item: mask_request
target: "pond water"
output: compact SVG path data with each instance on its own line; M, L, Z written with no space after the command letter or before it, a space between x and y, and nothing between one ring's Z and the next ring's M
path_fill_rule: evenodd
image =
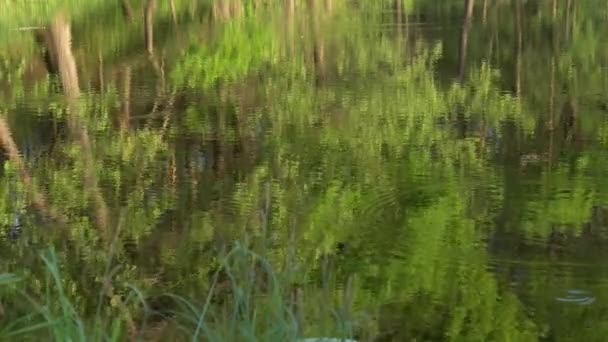
M58 290L41 255L56 264L64 293L85 322L103 311L136 326L149 311L156 336L162 336L162 323L174 319L178 304L165 295L173 293L210 309L206 329L222 326L233 335L207 335L204 340L280 340L273 327L286 324L297 338L341 337L364 341L506 341L545 340L602 341L608 334L608 144L608 4L604 1L378 0L154 1L68 1L8 3L0 25L0 141L3 147L0 181L0 271L21 277L21 282L0 289L0 319L4 327L32 309L20 296L24 294L50 308L62 306L51 294ZM133 287L146 300L146 311L130 297ZM281 300L281 313L273 311L272 299Z

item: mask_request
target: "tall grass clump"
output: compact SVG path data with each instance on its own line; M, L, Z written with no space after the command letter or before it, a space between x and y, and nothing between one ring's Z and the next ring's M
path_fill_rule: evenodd
M112 294L112 284L108 284L110 272L104 276L99 290L99 302L96 310L80 307L78 303L66 289L66 282L62 277L61 266L53 248L41 254L41 259L44 265L45 281L43 294L36 295L27 292L27 278L6 274L0 276L0 284L5 289L10 289L10 303L24 302L17 310L19 318L0 321L0 339L5 340L110 341L138 340L205 341L297 341L303 339L305 314L297 300L288 276L275 272L267 260L247 248L238 245L221 258L219 265L210 277L209 289L198 298L191 298L169 293L153 299L157 301L162 296L165 308L152 308L146 295L134 286L126 284L123 290ZM317 317L313 319L326 319L326 323L333 326L330 330L334 337L346 338L353 334L343 327L348 326L331 314L326 317ZM311 307L328 304L324 303L311 303ZM4 311L13 309L5 306Z

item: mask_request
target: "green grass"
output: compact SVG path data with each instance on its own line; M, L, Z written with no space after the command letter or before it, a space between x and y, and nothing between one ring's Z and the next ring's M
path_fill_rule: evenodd
M145 294L129 283L121 296L109 293L107 289L112 284L102 284L99 295L98 306L93 314L87 314L90 310L79 306L67 289L61 271L61 267L55 251L51 249L40 255L44 265L45 281L43 294L35 296L25 290L28 279L9 274L0 275L0 285L4 288L12 288L14 299L24 300L25 305L21 310L25 312L18 318L1 320L0 339L5 340L103 341L150 340L155 338L159 340L224 341L295 341L303 338L302 322L296 318L298 309L290 299L287 278L275 273L268 261L246 248L237 246L221 259L220 266L210 278L210 289L199 299L187 299L174 293L161 296L169 304L163 312L151 309ZM352 335L343 328L348 325L331 317L325 317L327 325L333 325L330 331L335 336L346 338ZM112 272L107 270L103 279L109 279Z

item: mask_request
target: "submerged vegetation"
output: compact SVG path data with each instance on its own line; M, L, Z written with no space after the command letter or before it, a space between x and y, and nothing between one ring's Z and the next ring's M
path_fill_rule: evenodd
M445 340L461 341L563 339L595 340L606 335L604 269L598 262L605 254L608 194L605 187L608 134L605 32L608 7L603 1L345 1L339 0L75 1L5 2L0 28L0 143L4 148L0 181L1 244L0 337L63 340L133 340L286 341L312 337L354 338L360 341Z

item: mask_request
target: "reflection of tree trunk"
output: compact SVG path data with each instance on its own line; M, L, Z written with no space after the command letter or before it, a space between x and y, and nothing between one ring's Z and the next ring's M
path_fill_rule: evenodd
M395 0L395 11L397 27L398 27L399 31L403 28L401 28L403 14L402 11L402 0Z
M32 198L32 203L42 215L57 221L64 223L67 221L64 217L53 209L49 207L47 200L44 194L37 189L33 179L28 172L17 146L13 139L9 125L4 118L0 118L0 143L6 152L8 157L14 165L25 188Z
M566 11L565 9L566 15L566 41L569 41L570 37L570 30L571 4L571 0L567 0L566 5Z
M71 33L69 24L64 16L58 15L54 20L51 26L49 35L50 39L49 49L53 51L52 55L61 79L65 94L68 101L68 108L70 115L69 122L69 126L72 133L79 141L83 152L84 164L85 191L89 192L94 202L97 222L100 229L105 229L108 225L109 216L106 204L98 184L95 162L94 161L89 137L87 129L85 125L81 123L78 117L79 109L77 99L80 94L75 60L71 50Z
M121 107L120 128L124 131L128 130L130 117L130 101L131 79L131 70L130 66L125 66L122 71L123 82L122 83L122 92Z
M169 163L169 171L168 171L170 183L171 183L171 193L174 195L176 192L177 170L176 163L175 148L173 148L172 151L171 157Z
M212 13L213 11L213 17L216 19L220 19L224 20L228 18L229 14L229 9L227 1L220 1L222 0L213 2L213 8Z
M564 138L566 140L570 140L574 134L575 129L576 115L577 110L576 108L576 104L573 99L569 99L563 106L562 111L561 125L563 130Z
M555 59L553 56L551 61L550 76L550 88L549 111L550 116L549 121L549 151L548 153L549 169L551 169L553 156L554 134L554 127L555 97Z
M495 43L495 35L492 29L491 28L488 36L489 38L488 50L486 59L491 63L493 56L494 47ZM489 25L492 26L494 25Z
M316 71L317 82L322 83L325 78L325 48L322 36L322 31L319 27L319 22L314 0L311 0L311 25L312 25L314 45L313 50L313 58L315 73Z
M402 0L395 0L394 7L395 5L396 24L396 28L397 32L396 37L396 45L399 56L401 56L402 48L402 44L403 36L402 38L403 27L403 23Z
M154 50L153 26L153 16L156 6L156 0L149 0L146 6L144 15L145 33L145 41L146 49L149 54L153 54Z
M177 23L177 17L175 4L174 0L170 0L170 7L172 18L174 24Z
M572 3L572 9L571 7L572 15L570 27L570 36L574 42L575 39L576 41L575 33L576 35L575 27L577 27L576 21L577 15L577 5L574 3Z
M289 56L295 55L295 41L294 43L295 35L294 23L295 5L295 0L286 0L286 34L288 42Z
M522 10L520 1L515 1L516 10L516 14L515 18L516 22L516 34L517 38L516 45L516 62L515 73L516 71L515 80L515 93L518 98L521 94L521 86L522 52L523 43Z
M472 19L473 15L474 5L475 0L465 0L465 11L466 9L465 16L465 22L466 22L470 23Z
M501 24L500 15L497 15L500 6L492 6L492 10L493 10L491 26L492 26L492 34L494 38L495 46L494 52L495 51L497 51L497 56L499 55L499 51L501 51L499 29Z
M326 0L326 9L328 14L331 14L333 11L333 0Z
M51 26L49 34L50 42L51 60L55 65L55 69L59 74L64 91L68 98L72 99L76 98L80 95L80 91L78 83L78 77L75 60L71 50L71 35L70 28L66 18L62 15L58 15L54 20Z
M226 20L238 16L242 11L242 1L226 0L218 0L213 3L212 9L213 17L217 19Z
M231 11L231 17L237 17L241 15L242 11L242 1L234 1L232 2Z
M472 21L474 5L475 0L465 0L465 16L461 34L460 48L459 59L459 81L463 83L465 73L466 63L468 44L468 37L470 29L472 25Z
M317 75L317 80L322 84L325 79L325 50L324 43L317 38L315 39L314 54L314 60L315 68Z
M344 287L342 311L342 319L347 322L352 320L351 316L352 308L354 300L355 292L354 294L355 284L355 279L353 275L354 274L350 274L347 279Z
M549 111L550 116L549 123L549 128L552 132L553 131L554 127L554 115L555 93L555 57L552 57L550 69L550 88Z
M124 14L126 18L130 21L134 20L133 19L133 11L131 6L129 0L122 0L122 3L121 3Z
M552 7L552 15L553 19L556 19L557 15L557 11L558 7L557 6L557 0L553 0Z
M105 85L104 80L103 58L101 50L99 50L98 55L99 64L98 68L99 90L102 95L104 94Z
M487 14L488 4L488 0L483 0L482 15L482 22L485 26L487 19Z
M301 334L305 329L305 316L304 311L305 313L304 302L305 304L304 295L304 291L301 287L297 287L294 294L295 298L294 303L295 301L295 317L297 324L298 333Z

